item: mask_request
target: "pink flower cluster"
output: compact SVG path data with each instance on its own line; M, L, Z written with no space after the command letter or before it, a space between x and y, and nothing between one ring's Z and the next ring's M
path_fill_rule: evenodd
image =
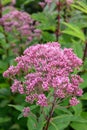
M13 35L14 33L17 39L17 34L20 38L21 37L22 40L23 36L26 40L31 41L33 41L31 40L35 37L39 38L41 33L42 32L38 29L36 29L37 22L35 23L33 19L32 21L32 19L28 13L16 10L15 8L12 12L11 10L8 14L3 15L2 19L1 17L0 20L0 24L4 26L6 32L11 32Z
M25 94L26 96L25 102L33 103L35 101L37 102L35 103L41 106L46 106L49 104L49 100L47 97L47 93L51 93L50 92L53 88L53 94L56 98L57 99L61 99L70 98L70 105L73 105L71 106L78 104L79 102L76 97L79 96L81 96L83 92L82 89L79 88L79 84L84 81L83 80L79 75L73 74L73 72L75 69L79 69L79 68L82 64L82 60L75 55L72 49L66 49L68 48L61 49L60 44L56 42L51 42L53 43L42 44L38 44L30 47L25 50L22 56L16 58L17 65L9 67L3 74L4 77L10 77L14 82L11 88L12 92L17 92L21 94Z
M23 110L23 116L26 117L28 116L30 112L30 108L29 107L25 107Z

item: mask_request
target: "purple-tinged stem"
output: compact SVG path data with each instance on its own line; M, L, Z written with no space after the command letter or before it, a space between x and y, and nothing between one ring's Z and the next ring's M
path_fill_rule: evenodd
M85 43L85 47L83 57L83 64L85 60L86 57L87 59L87 40Z
M61 8L61 4L60 0L59 1L59 2L55 4L57 4L58 16L57 18L58 22L57 28L56 31L56 41L60 40L59 39L60 31L60 14Z
M2 18L2 5L1 0L0 1L0 18Z
M54 111L56 101L56 97L54 97L54 101L53 101L51 109L49 113L49 115L47 119L46 126L42 129L44 130L48 130L48 129L50 122L52 116Z

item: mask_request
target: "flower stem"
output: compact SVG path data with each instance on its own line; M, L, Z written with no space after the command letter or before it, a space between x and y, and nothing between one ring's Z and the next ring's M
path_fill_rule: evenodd
M60 0L59 1L57 4L58 15L57 19L58 23L57 21L58 25L57 23L56 36L56 41L60 40L59 39L60 31L60 14L61 8L61 4Z
M44 130L48 130L48 129L50 122L52 116L54 111L56 101L56 97L54 97L54 101L53 101L51 109L49 113L49 115L47 119L46 126L42 129Z
M85 47L83 57L83 64L85 60L86 57L87 59L87 40L85 43Z
M1 0L0 1L0 18L2 18L2 5Z

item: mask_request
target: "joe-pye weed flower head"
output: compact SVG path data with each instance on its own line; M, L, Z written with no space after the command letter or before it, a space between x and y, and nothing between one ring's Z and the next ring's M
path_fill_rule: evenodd
M79 84L84 81L83 80L79 75L73 74L74 69L79 69L79 68L82 64L82 60L76 56L71 48L69 49L66 48L62 49L61 48L59 43L55 42L50 43L50 42L46 44L38 44L30 47L25 50L22 56L16 58L15 60L17 63L17 65L15 66L10 66L3 74L4 77L7 77L12 79L13 81L13 85L12 83L11 89L13 93L15 92L26 95L26 97L25 101L31 103L36 102L36 104L42 107L47 106L50 104L50 99L49 101L48 94L49 94L52 89L53 91L53 97L55 97L55 99L64 99L69 98L69 102L71 106L77 105L79 102L77 99L78 96L81 96L83 92L81 88L79 88Z

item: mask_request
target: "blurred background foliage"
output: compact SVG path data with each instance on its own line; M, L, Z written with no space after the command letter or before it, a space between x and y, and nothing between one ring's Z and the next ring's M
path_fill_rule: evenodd
M87 0L80 0L82 1L77 0L71 5L70 6L64 5L60 12L56 9L56 4L54 3L49 6L47 4L44 9L42 8L41 7L38 3L42 1L38 0L16 0L16 4L12 4L12 0L0 0L4 8L8 7L8 9L3 11L3 14L8 13L11 6L13 6L18 10L28 12L34 20L39 22L39 24L36 28L41 30L41 37L40 41L36 40L36 41L31 42L29 46L38 43L45 43L51 41L57 41L61 44L62 48L67 47L73 48L74 52L78 55L77 56L83 59L83 65L79 71L76 73L79 73L84 80L84 84L83 82L80 87L83 88L84 92L83 96L80 99L81 103L76 106L71 108L67 108L59 107L55 109L54 116L51 123L50 124L49 130L87 130ZM20 118L21 117L20 113L22 109L21 110L21 106L26 106L26 103L23 102L24 97L17 94L12 94L10 90L10 88L11 82L7 79L3 78L2 74L8 67L8 66L13 64L14 63L13 58L14 60L15 56L12 52L10 47L9 42L6 41L7 36L11 42L17 42L12 38L11 34L5 34L3 30L2 26L0 26L0 130L33 130L34 119L31 118L33 117L25 118ZM56 30L58 26L58 20L57 18L59 14L60 16L60 28L59 33L57 38L56 34ZM38 112L39 108L33 105L32 108L33 113L38 115L39 113ZM43 119L41 116L40 119L40 125L42 121L43 123ZM66 102L68 101L64 101L62 105L67 103ZM60 1L64 4L64 0ZM40 129L38 126L38 130L41 130L41 126ZM49 107L46 111L47 113L48 111ZM19 117L20 119L18 119L18 115ZM9 105L12 104L14 105Z

